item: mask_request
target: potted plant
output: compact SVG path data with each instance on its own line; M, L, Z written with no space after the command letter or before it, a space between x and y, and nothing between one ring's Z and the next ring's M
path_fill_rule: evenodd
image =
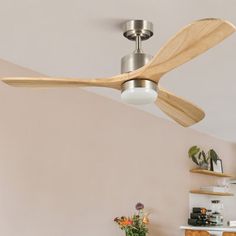
M144 205L141 203L137 203L136 206L137 213L129 217L121 216L123 217L117 217L113 220L119 225L120 229L125 231L125 235L128 236L146 236L146 235L148 232L148 225L149 223L148 214L144 212Z
M217 161L219 158L218 154L216 153L214 149L210 149L207 153L207 154L197 146L193 146L189 149L188 154L188 155L192 160L192 161L202 169L206 169L209 170L210 168L210 162L213 161L215 163L217 163Z

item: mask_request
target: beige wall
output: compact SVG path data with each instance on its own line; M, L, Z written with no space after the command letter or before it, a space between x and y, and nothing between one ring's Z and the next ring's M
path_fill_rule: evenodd
M180 235L179 226L186 223L188 212L189 196L188 192L190 188L197 187L201 184L214 182L213 178L189 174L189 169L192 165L186 154L189 147L194 144L199 145L204 148L214 147L224 161L225 171L236 173L235 155L236 149L234 145L194 131L190 129L184 129L174 124L121 104L79 89L16 89L0 84L0 91L0 202L0 235L9 236L105 236L124 235L112 221L115 216L132 213L133 207L137 201L141 201L152 211L151 220L151 235Z

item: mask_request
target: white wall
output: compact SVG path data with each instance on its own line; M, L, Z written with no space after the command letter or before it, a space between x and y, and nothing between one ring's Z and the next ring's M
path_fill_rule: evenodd
M9 236L94 236L114 236L124 235L112 221L115 216L132 214L135 203L141 200L151 211L151 236L170 236L181 235L179 226L185 224L188 218L189 202L189 189L213 182L213 178L189 173L192 163L187 156L187 149L194 144L199 145L203 148L208 149L212 147L221 155L225 165L225 172L236 173L236 166L235 159L236 149L235 145L214 138L176 125L132 108L99 96L77 89L16 89L0 84L0 91L1 96L0 103L1 112L0 121L0 235Z

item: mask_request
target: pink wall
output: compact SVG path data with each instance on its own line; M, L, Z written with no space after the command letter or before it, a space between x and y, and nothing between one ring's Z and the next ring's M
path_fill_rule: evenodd
M225 171L236 173L236 165L234 160L236 152L235 145L214 138L191 130L182 128L174 124L124 105L79 89L17 89L1 84L0 89L1 98L0 103L1 110L0 123L0 235L9 236L102 236L124 235L113 222L113 217L132 213L133 207L137 201L143 202L151 211L151 236L158 235L180 235L179 226L186 223L188 212L189 196L188 191L193 187L197 187L201 184L213 182L213 178L190 174L189 170L192 165L191 161L187 159L187 150L191 145L196 144L204 148L214 147L224 160Z

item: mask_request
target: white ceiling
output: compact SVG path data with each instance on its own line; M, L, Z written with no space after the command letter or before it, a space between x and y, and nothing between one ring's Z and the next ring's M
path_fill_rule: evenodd
M154 37L144 43L145 51L151 54L155 54L164 42L182 27L196 19L213 17L227 19L236 25L236 0L230 0L114 0L87 1L77 0L23 0L19 1L11 0L2 0L0 10L0 28L1 32L0 45L0 58L51 76L86 77L90 78L114 75L120 73L120 58L133 50L133 44L122 37L121 23L129 19L146 19L152 21L155 27ZM161 80L161 86L175 93L192 101L204 109L206 113L206 117L201 123L197 124L193 128L230 141L236 141L236 110L235 106L236 96L236 34L201 56L171 72ZM119 92L111 90L98 88L91 91L119 100ZM166 117L153 105L148 105L140 108L159 116Z

